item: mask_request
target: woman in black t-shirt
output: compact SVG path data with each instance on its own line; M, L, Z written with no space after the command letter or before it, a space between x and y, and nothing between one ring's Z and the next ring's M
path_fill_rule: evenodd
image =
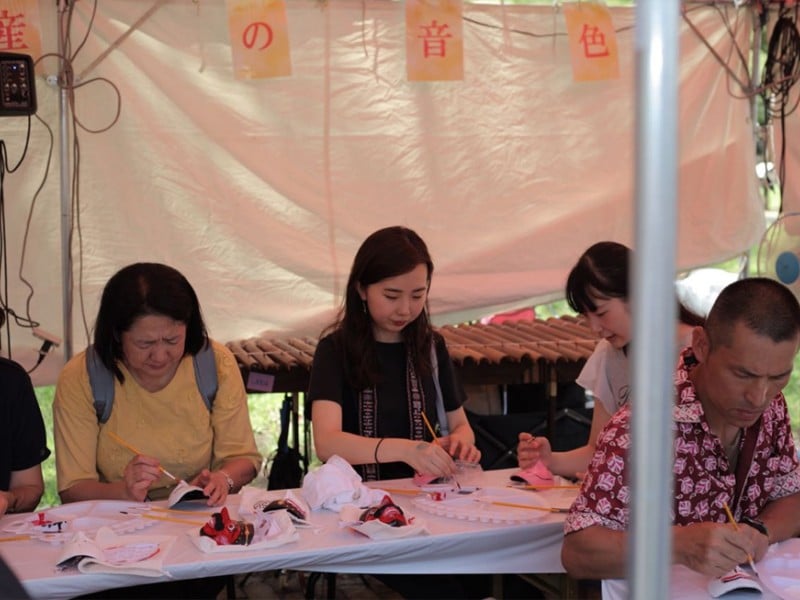
M436 476L448 476L455 472L454 458L476 463L481 456L462 406L465 393L457 380L443 339L433 331L426 311L433 265L425 243L416 233L405 227L395 226L376 231L365 240L357 252L348 281L343 307L336 322L327 329L317 348L312 367L309 393L316 453L323 460L337 454L357 468L365 480L407 477L415 472ZM425 424L426 418L438 430L435 444Z

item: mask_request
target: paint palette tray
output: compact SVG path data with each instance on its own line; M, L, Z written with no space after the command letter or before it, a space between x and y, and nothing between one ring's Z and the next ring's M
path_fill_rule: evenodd
M423 496L415 498L411 501L419 510L444 517L477 522L492 523L519 523L540 521L555 512L546 503L540 494L525 492L507 488L483 488L473 493L465 495L451 494L441 501L431 496Z

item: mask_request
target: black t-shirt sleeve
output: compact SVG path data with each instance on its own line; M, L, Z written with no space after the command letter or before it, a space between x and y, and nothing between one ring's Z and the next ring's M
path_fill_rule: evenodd
M20 369L20 396L16 405L16 409L11 412L14 416L15 426L12 435L15 439L14 446L20 450L14 454L11 466L12 472L27 469L41 463L50 455L50 451L47 447L45 429L42 415L29 376Z
M342 358L335 345L332 336L327 336L318 343L313 359L310 375L308 398L310 402L321 399L333 401L342 404L342 392L344 385L344 376Z
M25 470L41 463L51 454L47 447L46 434L43 420L30 378L22 367L5 359L0 365L0 380L5 404L2 409L5 414L6 422L3 428L8 436L2 444L2 451L6 453L6 458L0 461L7 466L0 475L0 489L8 489L11 472Z

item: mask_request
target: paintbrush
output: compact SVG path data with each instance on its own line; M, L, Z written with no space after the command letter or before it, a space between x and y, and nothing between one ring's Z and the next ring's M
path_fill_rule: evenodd
M144 454L128 443L116 434L109 430L107 433L109 437L120 445L126 448L138 456ZM159 470L165 475L177 482L179 480L164 468L165 467L159 465Z
M429 431L433 439L433 443L441 446L438 440L438 437L433 428L425 413L421 411L421 414L425 424ZM459 491L461 491L461 486L455 476L453 476L453 480L455 483Z
M177 518L163 516L153 515L144 513L138 516L141 518L170 522L183 524L196 525L202 526L206 524L206 521L199 521L185 520Z
M554 513L566 513L570 510L567 508L545 507L540 506L536 506L499 501L480 501L492 505L517 508L542 511Z
M727 503L724 501L723 506L731 523L736 531L740 531L738 525ZM758 572L755 566L752 556L748 552L747 559L749 564L753 572L757 576L759 576Z
M419 490L406 489L394 488L385 488L381 487L380 489L390 494L411 495L415 496L420 494Z
M576 484L560 485L552 485L547 484L543 485L508 485L507 487L516 489L538 491L544 490L559 489L578 489L582 486Z
M152 506L147 509L155 512L172 513L186 515L210 516L210 513L205 513L201 511L191 510L182 510Z
M9 537L0 538L0 543L7 542L19 541L23 541L32 539L30 535L25 534Z
M433 442L438 444L438 437L435 431L427 417L427 416L423 411L421 414L424 422L432 437L433 438Z

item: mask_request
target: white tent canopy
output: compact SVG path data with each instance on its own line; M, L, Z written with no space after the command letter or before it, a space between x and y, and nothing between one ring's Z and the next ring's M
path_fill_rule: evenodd
M634 48L633 9L612 10L619 45L621 78L610 82L574 83L562 15L551 8L464 4L465 76L461 82L411 83L406 78L403 3L294 0L287 3L293 74L289 77L248 81L234 80L224 2L102 0L91 23L91 3L76 3L71 33L74 56L73 71L85 85L75 90L75 112L82 125L100 134L77 129L79 157L69 156L80 183L73 203L80 227L73 236L75 352L85 347L103 284L115 270L137 260L167 262L182 271L197 289L212 336L223 342L258 335L317 335L338 307L352 258L362 239L379 227L400 223L416 229L429 244L436 266L430 302L436 323L452 322L562 294L566 273L584 248L601 238L633 243ZM765 227L757 188L750 107L696 33L684 24L681 41L679 226L678 267L687 268L726 259L754 245ZM18 171L5 176L7 303L19 316L27 313L29 291L19 278L19 268L34 289L29 316L57 336L63 332L59 182L56 157L39 196L50 144L48 131L34 119L28 151ZM752 29L745 8L690 9L689 18L721 57L731 57L734 45L746 49ZM0 119L0 135L14 164L24 149L27 118ZM38 79L39 117L59 134L58 89ZM28 331L11 323L13 357L30 368L39 343ZM57 51L55 2L41 4L46 53ZM36 383L53 382L62 360L55 354L33 373ZM57 74L58 62L50 57L43 61L43 75ZM735 25L735 41L719 16L724 12ZM114 122L118 90L122 107L118 121ZM23 240L32 210L24 257ZM745 78L741 64L729 65Z

